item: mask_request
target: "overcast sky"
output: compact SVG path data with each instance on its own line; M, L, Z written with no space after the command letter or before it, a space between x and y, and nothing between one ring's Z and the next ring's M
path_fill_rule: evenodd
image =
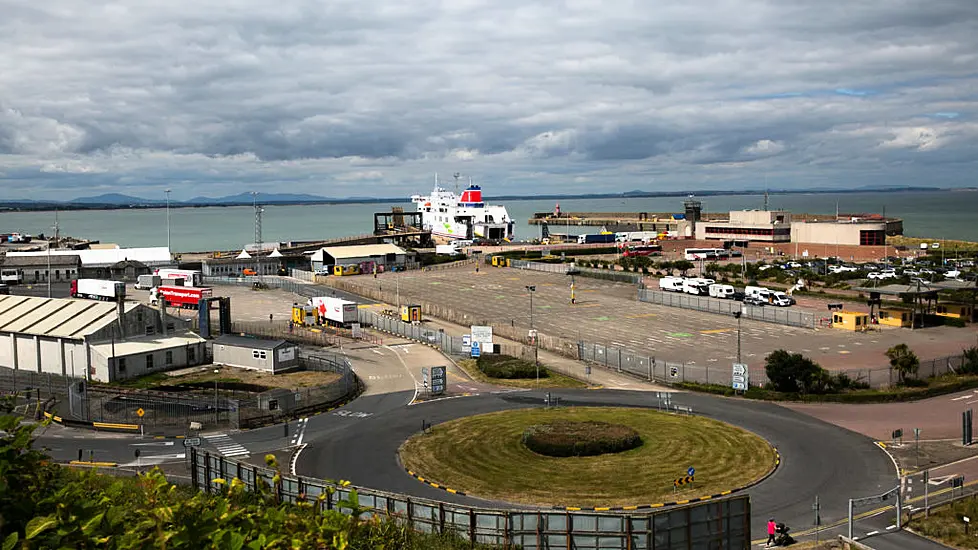
M955 187L978 185L978 3L974 0L608 0L524 1L500 0L400 1L346 0L106 2L0 0L0 199L63 198L114 192L159 199L169 187L175 200L248 191L309 193L327 196L398 196L429 190L435 171L447 179L457 171L484 185L488 194L800 187L845 187L886 184Z

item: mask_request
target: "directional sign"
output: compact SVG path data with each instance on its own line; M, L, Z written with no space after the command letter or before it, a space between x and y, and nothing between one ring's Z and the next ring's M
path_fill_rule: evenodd
M472 341L471 346L471 358L477 358L481 357L481 346L480 342L476 341Z
M136 412L136 415L141 418L144 416L145 412L142 408L138 408Z
M670 372L670 376L674 378L678 377L679 375L679 368L674 366L669 367Z
M183 440L184 447L196 447L201 445L201 438L197 437L192 438L187 438Z
M734 363L733 366L733 374L740 376L746 376L748 371L747 364L738 364Z
M422 375L423 381L426 387L429 379L429 371L427 367L422 367Z
M732 365L732 388L736 390L747 391L749 384L749 372L747 364L736 363Z
M693 466L689 467L687 471L687 475L691 477L694 476L695 472L695 470Z
M469 348L471 345L472 340L470 334L466 334L462 335L462 347L465 348Z
M446 366L436 366L431 368L431 385L432 393L436 395L444 393L446 386Z

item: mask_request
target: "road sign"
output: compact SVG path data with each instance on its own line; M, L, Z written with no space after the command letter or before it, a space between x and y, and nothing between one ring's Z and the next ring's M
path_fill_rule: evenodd
M672 366L669 368L670 372L670 376L674 378L678 377L679 375L679 368L675 366Z
M694 480L693 476L683 476L685 477L678 478L674 480L674 487L677 487L688 484L693 484Z
M183 440L184 447L196 447L201 445L201 438L197 437L192 438L187 438Z
M421 372L422 370L422 375L423 381L426 387L429 379L429 371L427 367L422 367Z
M903 430L901 429L897 429L892 431L892 439L897 439L902 438L903 434Z
M687 475L691 477L694 476L695 472L695 470L692 466L690 467L689 467L687 471Z
M145 412L142 408L138 408L136 412L136 415L141 418L144 416Z
M480 342L476 341L472 341L471 345L471 349L470 353L472 358L477 358L481 357L481 346Z
M472 340L470 334L466 334L462 335L462 347L465 348L469 348L471 345Z
M444 393L446 386L446 366L436 366L431 368L431 385L432 393L437 395L438 394Z
M739 364L735 363L733 366L733 374L739 376L746 376L748 372L747 365L745 364Z
M732 388L736 390L747 391L749 384L749 372L747 364L734 363L732 367Z

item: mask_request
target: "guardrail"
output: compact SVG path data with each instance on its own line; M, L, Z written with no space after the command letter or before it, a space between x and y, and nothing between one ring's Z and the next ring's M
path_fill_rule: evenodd
M736 312L742 312L743 318L747 319L804 328L815 329L817 319L816 314L784 308L747 305L735 300L726 300L703 296L696 296L684 293L659 291L648 289L640 289L637 296L640 301L654 304L732 316Z
M193 487L209 493L219 493L225 489L227 479L240 479L248 490L255 491L261 483L273 491L281 501L292 503L304 502L317 506L320 511L333 510L352 513L340 504L356 491L359 505L368 509L361 517L395 517L420 532L453 533L473 542L528 549L571 548L578 550L629 550L641 548L651 549L690 550L704 548L750 548L750 499L748 495L733 496L694 504L645 512L630 511L621 513L584 511L528 510L479 508L397 494L363 487L343 486L318 479L290 475L190 448L190 465Z

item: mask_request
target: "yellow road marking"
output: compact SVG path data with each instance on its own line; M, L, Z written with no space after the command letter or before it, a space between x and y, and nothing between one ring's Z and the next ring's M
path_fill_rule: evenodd
M626 316L626 318L631 319L643 318L656 317L659 315L657 314L652 313L648 313L646 314L640 314L630 315Z
M729 332L733 330L732 328L723 328L725 329L720 329L706 330L700 331L702 335L703 334L717 334L722 333Z

